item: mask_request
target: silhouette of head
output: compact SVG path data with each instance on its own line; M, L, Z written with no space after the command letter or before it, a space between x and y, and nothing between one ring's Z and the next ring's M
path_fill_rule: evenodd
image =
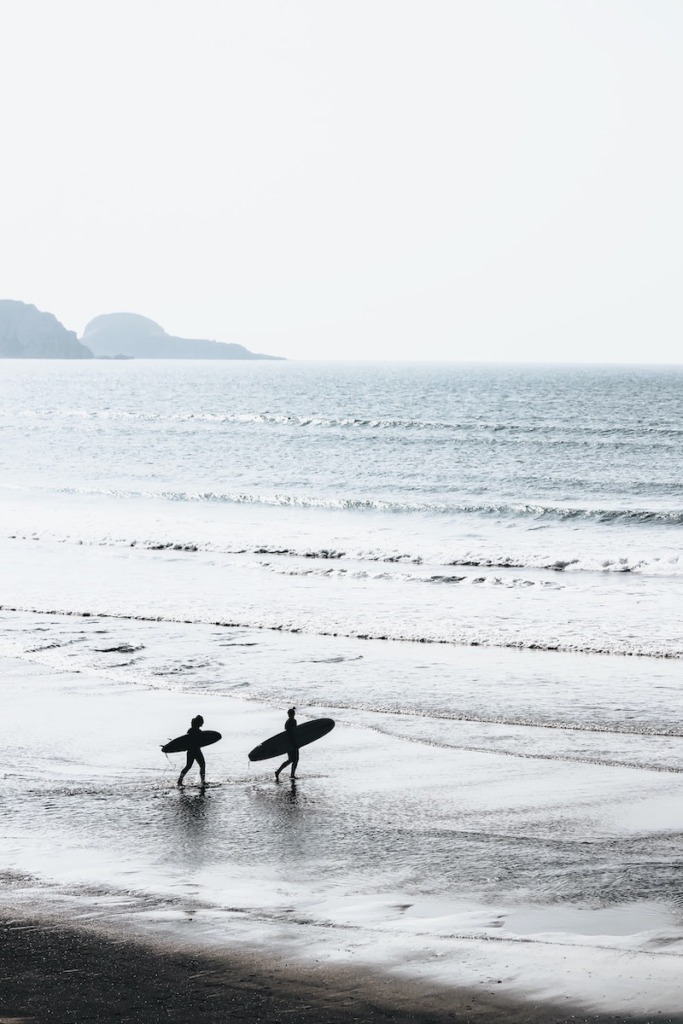
M204 723L203 716L199 715L194 717L191 721L192 728L193 727L201 728Z
M290 718L294 717L296 709L295 707L291 707L288 711L287 713Z

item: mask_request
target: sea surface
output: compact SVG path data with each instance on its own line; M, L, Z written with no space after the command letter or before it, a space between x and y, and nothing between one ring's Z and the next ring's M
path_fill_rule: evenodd
M14 900L71 908L70 913L126 916L155 933L201 918L204 942L252 944L338 962L363 962L453 983L496 984L547 999L559 991L586 1007L655 1010L678 1006L683 933L683 455L683 368L142 361L5 361L0 366L0 655L4 657L6 756L0 778L8 836L0 867ZM247 751L281 726L292 703L300 720L330 715L338 728L303 754L299 783L274 785L270 764L249 765ZM175 773L157 749L199 712L225 739L206 753L214 788L176 792ZM604 958L602 980L588 978L587 959Z

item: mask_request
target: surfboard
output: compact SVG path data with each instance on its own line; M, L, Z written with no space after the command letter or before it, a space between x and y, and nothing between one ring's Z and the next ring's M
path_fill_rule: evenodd
M308 721L297 726L291 733L284 731L267 739L252 750L248 755L250 761L258 761L289 753L292 737L297 747L302 747L320 738L328 733L333 729L335 724L334 720L327 718Z
M188 734L184 734L171 740L161 747L162 752L169 753L187 751L190 744L190 738ZM201 747L209 745L219 741L222 737L220 733L212 730L201 730L199 734L199 746Z

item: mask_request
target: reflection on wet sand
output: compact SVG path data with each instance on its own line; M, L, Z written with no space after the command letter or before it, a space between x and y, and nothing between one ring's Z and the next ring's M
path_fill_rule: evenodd
M296 780L292 779L290 782L289 788L285 787L283 791L283 806L291 808L300 806L299 805Z
M183 860L194 866L205 861L207 856L207 842L206 831L209 815L209 805L204 788L193 791L182 790L178 792L178 798L174 803L174 821L175 840L171 834L172 847Z

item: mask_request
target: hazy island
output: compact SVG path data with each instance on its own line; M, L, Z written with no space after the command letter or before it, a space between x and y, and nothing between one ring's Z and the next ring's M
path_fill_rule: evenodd
M277 359L281 357L253 353L240 344L204 339L190 339L169 335L159 324L148 318L137 314L122 312L101 315L90 321L83 332L82 341L98 357L115 357L203 359Z
M87 359L94 358L215 359L275 360L283 357L254 353L239 344L203 339L191 339L172 336L150 318L127 312L106 314L96 317L88 323L80 341L75 332L67 330L53 314L39 311L34 305L15 300L0 300L0 358L24 358Z

